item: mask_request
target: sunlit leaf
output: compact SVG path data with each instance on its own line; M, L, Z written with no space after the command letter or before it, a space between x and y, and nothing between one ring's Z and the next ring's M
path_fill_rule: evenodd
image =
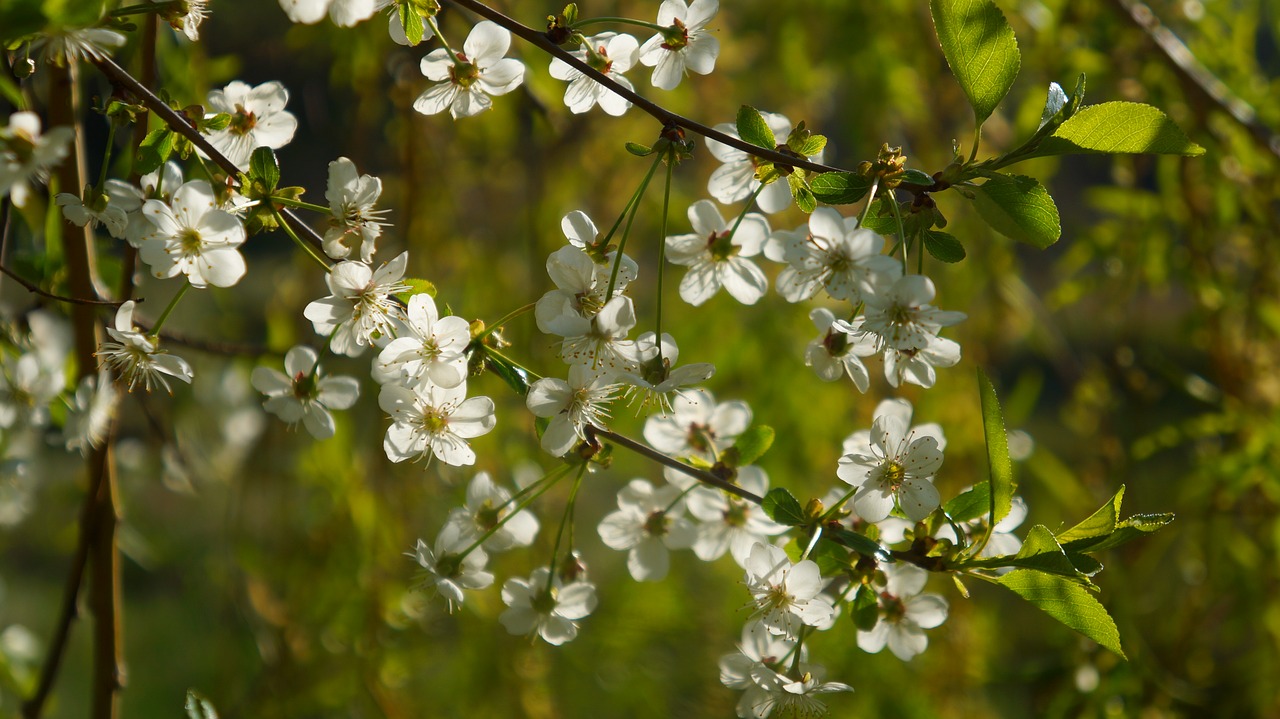
M930 7L937 35L947 62L973 107L978 126L986 120L1008 93L1018 75L1021 60L1016 38L1002 12L989 0L931 0Z

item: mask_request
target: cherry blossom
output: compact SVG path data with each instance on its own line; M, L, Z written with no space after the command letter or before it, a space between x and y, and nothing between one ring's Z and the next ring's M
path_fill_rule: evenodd
M535 569L528 580L517 578L508 579L502 587L502 599L509 608L500 615L499 620L512 635L535 634L551 645L558 646L574 639L578 632L578 622L593 612L598 603L594 585L584 580L577 580L564 584L554 580L549 588L550 572L547 567Z
M280 5L292 22L306 24L313 24L320 21L327 12L335 24L340 27L350 27L371 17L377 11L379 4L378 0L280 0Z
M923 630L940 626L946 619L949 607L945 598L935 594L921 594L929 575L927 571L912 564L898 562L882 567L888 581L880 596L880 614L874 627L869 631L858 630L857 641L858 647L870 653L878 653L887 645L892 653L905 662L925 650L929 641Z
M811 298L819 288L824 288L833 299L847 301L856 304L873 295L882 287L901 275L901 267L894 259L882 254L885 239L871 230L859 228L857 218L843 218L832 208L820 207L811 214L807 225L792 231L776 231L764 249L770 260L789 263L777 278L777 289L789 303Z
M560 59L555 57L550 64L549 72L552 77L569 83L564 96L565 105L575 114L585 113L598 104L603 111L612 116L621 116L631 107L632 103ZM639 42L630 35L607 32L585 39L587 49L574 51L572 54L603 74L628 89L634 89L629 80L622 75L636 63Z
M224 88L209 92L206 109L212 114L226 113L231 115L231 122L226 128L215 131L208 136L209 143L242 170L247 170L253 149L263 146L278 150L292 140L298 125L296 117L284 109L289 99L289 93L280 82L269 82L254 86L235 80Z
M707 138L706 143L709 151L722 165L713 172L708 182L708 193L722 204L731 204L745 200L753 195L761 185L755 176L757 160L754 156L713 139ZM771 183L758 193L755 202L762 212L769 214L780 212L790 206L792 199L791 189L786 181L777 181ZM786 142L792 130L792 123L785 115L769 112L760 112L761 116L772 131L778 146ZM729 122L715 125L714 129L735 138L739 138L737 127ZM822 163L822 152L808 158L812 162Z
M612 549L628 551L628 570L635 581L661 581L669 571L669 549L683 549L691 546L695 538L695 527L683 514L683 504L678 501L682 491L678 486L666 485L656 489L646 480L634 479L618 493L618 510L606 516L599 525L598 531L604 544Z
M654 68L651 79L654 86L668 91L677 87L688 70L705 76L713 70L719 51L719 41L705 29L718 10L720 0L695 0L689 5L683 0L664 0L659 10L656 24L668 28L661 34L652 36L639 49L639 57L642 64Z
M0 127L0 196L8 194L16 207L24 207L30 194L29 181L42 183L48 178L48 171L66 157L73 134L72 129L67 127L53 128L42 134L40 117L29 110L10 114L8 126Z
M370 345L389 342L394 332L395 323L403 319L403 310L391 295L409 290L409 286L402 282L408 259L407 252L399 255L375 270L360 262L348 261L337 263L325 278L331 295L309 303L304 309L304 316L311 321L316 332L322 336L331 337L330 347L336 353L354 357L360 355Z
M877 522L888 516L896 502L908 519L919 522L939 507L940 497L932 478L943 462L943 455L934 436L922 433L918 436L909 430L909 424L896 414L882 414L875 419L869 434L870 444L866 450L858 450L840 457L837 474L839 478L857 488L853 501L855 512L866 521Z
M679 287L680 297L693 306L702 305L723 286L735 299L744 304L754 304L766 293L768 282L763 272L749 258L759 254L771 233L765 216L755 213L747 214L735 228L731 228L711 201L701 199L689 208L688 216L695 233L666 237L667 259L673 263L689 267Z
M352 377L322 377L317 367L318 354L310 346L298 345L289 350L284 359L285 373L266 367L255 367L251 376L253 387L269 397L264 404L266 409L288 424L293 425L301 421L311 435L320 440L328 439L335 434L335 424L330 410L349 409L356 401L359 394L359 383Z
M341 157L329 164L329 171L326 198L331 209L332 216L324 236L323 249L328 256L335 259L345 259L355 251L362 262L371 263L376 248L375 244L386 224L382 219L387 210L374 210L382 190L381 179L368 175L359 175L353 162L347 158Z
M793 564L782 548L757 542L746 557L744 581L752 597L756 616L769 632L790 638L796 638L802 625L817 626L830 621L835 612L835 607L821 593L824 584L816 562L806 559Z
M748 428L752 419L752 411L745 402L738 400L717 404L713 394L705 390L693 390L679 395L672 401L672 413L648 417L643 432L644 438L656 449L667 454L680 457L697 457L713 463L719 452L731 446L736 437Z
M491 532L481 545L488 552L494 553L531 545L539 529L539 522L527 508L513 513L514 508L509 491L495 483L487 472L479 472L467 486L465 505L451 511L448 522L459 525L460 532L476 538Z
M567 381L556 378L543 378L531 385L526 400L527 407L536 416L550 419L541 439L542 448L554 456L561 456L570 451L579 440L585 440L585 426L603 427L608 415L608 405L614 398L620 385L610 381L610 375L597 372L584 365L574 365L570 367Z
M875 341L864 334L844 331L835 326L836 318L829 309L816 307L808 316L820 332L819 336L808 344L805 355L805 364L813 368L818 377L824 381L834 382L847 373L859 391L865 393L869 387L869 373L861 358L878 354L879 350Z
M216 208L216 201L212 187L205 180L187 182L175 191L170 205L158 200L147 200L141 209L153 228L139 239L140 258L149 265L157 278L171 278L180 274L185 275L192 286L200 288L211 284L218 287L234 286L246 273L246 264L238 248L246 240L246 230L235 216Z
M379 398L379 406L390 415L393 423L387 430L383 446L387 457L394 462L435 457L449 465L460 466L475 464L475 454L466 440L486 434L495 427L494 404L490 398L484 396L467 398L465 383L453 388L442 388L425 382L412 388L391 384L383 385Z
M170 391L166 375L190 383L193 378L192 370L185 360L161 350L158 338L144 334L133 325L132 319L135 303L132 299L123 303L117 311L113 327L107 328L108 335L113 339L100 344L97 355L102 365L121 378L131 391L140 382L149 392L156 384Z
M454 524L446 524L431 547L419 538L413 552L407 554L416 560L425 571L422 586L434 589L444 596L450 612L463 603L463 589L482 589L492 585L495 576L484 569L488 559L484 550L478 547L472 548L464 557L461 553L471 544L471 538L465 534Z
M473 116L490 108L492 104L490 97L505 94L513 90L523 82L526 70L524 64L518 60L504 57L510 46L510 32L495 23L487 20L476 24L463 45L463 51L457 54L456 62L447 49L438 47L421 60L421 72L429 79L438 83L424 92L414 101L413 109L426 115L438 114L447 108L454 119Z
M768 543L768 538L783 533L788 528L769 519L760 507L723 491L698 485L688 493L685 501L690 514L701 522L697 528L697 538L692 546L695 556L704 561L713 561L728 552L739 565L744 567L752 547L758 543ZM769 487L768 478L763 469L753 466L737 467L736 485L759 496L765 496Z
M465 381L467 372L467 358L464 351L471 338L469 324L465 319L455 316L440 317L434 300L429 294L419 293L410 298L404 323L406 331L383 347L374 366L373 376L380 382L401 381L410 384L429 381L441 387L454 387Z

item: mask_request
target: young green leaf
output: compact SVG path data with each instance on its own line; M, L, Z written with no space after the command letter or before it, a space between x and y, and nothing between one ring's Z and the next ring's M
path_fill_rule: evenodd
M832 530L826 527L824 531L826 537L847 547L865 556L874 557L881 560L889 559L889 553L877 542L859 533L846 529L840 529Z
M944 504L943 508L946 515L956 522L965 522L977 519L988 513L991 503L989 482L980 482L965 492L953 498Z
M1062 623L1096 642L1122 658L1126 658L1120 644L1119 634L1114 622L1101 603L1084 587L1070 580L1030 569L1019 569L994 579L996 583L1003 585Z
M135 171L140 174L147 174L156 170L168 160L174 149L175 134L169 128L158 128L149 132L139 146L135 163Z
M811 180L810 188L817 201L830 205L852 204L861 200L868 192L872 184L872 180L857 174L848 172L826 172L818 175Z
M1092 584L1086 575L1082 573L1066 554L1050 530L1042 525L1036 525L1028 533L1018 553L1008 561L1009 565L1040 571L1064 577L1093 588Z
M1118 522L1125 487L1123 484L1113 497L1090 516L1073 527L1057 535L1058 541L1065 545L1079 540L1090 539L1109 536L1114 530Z
M773 149L777 146L776 137L758 110L747 105L742 105L738 112L736 120L736 126L741 139L756 146Z
M776 522L789 526L795 526L803 524L805 520L803 509L796 498L785 488L778 487L769 491L764 498L761 506L766 515Z
M280 179L280 172L278 160L271 148L263 146L253 150L250 160L250 170L249 174L251 179L261 180L264 190L269 193L275 189Z
M1010 238L1044 249L1056 242L1061 234L1061 225L1057 207L1045 188L1035 179L1021 175L995 174L982 185L974 187L974 205L981 217L996 231Z
M486 366L505 381L515 392L522 396L527 395L529 387L528 373L522 369L490 355L485 358Z
M1115 530L1107 536L1077 539L1069 543L1064 543L1064 549L1074 552L1096 552L1117 547L1160 530L1174 520L1175 515L1168 513L1159 514L1134 515L1117 524Z
M851 557L848 549L835 542L823 537L816 543L808 558L812 560L817 564L822 576L828 577L840 574L849 569Z
M435 285L428 280L419 278L404 278L403 283L409 286L409 290L397 294L394 296L407 304L413 295L425 293L434 298L437 296L437 289Z
M916 185L930 186L934 184L934 178L926 172L915 169L906 169L895 178L901 182Z
M737 466L745 466L755 462L768 451L774 441L775 433L771 427L764 425L754 425L737 437L734 447L738 450L738 459Z
M814 194L810 189L800 173L796 172L787 176L792 192L793 197L796 205L802 212L811 213L816 209L816 199Z
M421 16L409 2L399 6L399 19L406 38L411 46L415 46L422 42L425 31L425 27Z
M938 38L947 62L973 107L978 125L982 125L1008 93L1020 70L1020 54L1015 36L1002 12L989 0L930 0L930 8Z
M967 256L962 244L952 235L948 233L934 230L925 230L923 234L925 247L931 256L943 262L954 263L961 261Z
M1010 511L1015 486L1008 448L1006 431L1000 405L991 381L982 370L978 369L983 427L990 470L990 500L988 524L989 528L1001 521Z
M875 592L867 585L863 584L859 586L852 603L850 615L856 627L862 631L870 631L878 621L879 615L879 604Z
M1082 108L1059 126L1053 134L1042 141L1030 157L1037 157L1071 153L1094 154L1167 154L1197 157L1205 152L1204 148L1190 141L1179 127L1159 109L1144 104L1128 102L1109 102Z

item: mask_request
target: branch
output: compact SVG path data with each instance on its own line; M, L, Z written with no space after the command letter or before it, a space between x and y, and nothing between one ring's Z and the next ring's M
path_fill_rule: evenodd
M217 165L228 174L230 181L238 185L237 175L242 171L224 155L211 145L206 137L202 135L180 115L125 70L108 57L92 60L100 71L119 87L123 88L140 100L150 111L154 113L171 129L189 140ZM310 243L317 249L322 249L323 243L321 236L317 233L288 208L278 209L300 226Z
M123 304L123 302L72 297L58 295L44 290L22 277L14 271L0 263L0 273L13 279L30 292L39 296L60 302L72 304L117 307ZM142 298L138 298L134 301L142 301Z
M1280 134L1260 121L1254 108L1234 93L1206 67L1178 37L1162 23L1148 5L1134 0L1111 0L1111 4L1123 17L1148 35L1174 70L1202 99L1224 111L1236 122L1249 132L1257 143L1276 157L1280 158Z
M589 442L596 443L596 437L603 437L627 449L694 478L706 484L713 486L759 505L763 503L763 498L741 487L711 473L686 464L622 435L587 424L584 429Z
M454 4L469 10L498 24L522 39L563 61L601 85L628 100L666 126L676 125L740 150L746 153L778 164L820 173L831 172L853 172L849 170L816 163L771 149L757 146L665 109L601 73L551 41L545 33L526 26L477 0L449 0Z

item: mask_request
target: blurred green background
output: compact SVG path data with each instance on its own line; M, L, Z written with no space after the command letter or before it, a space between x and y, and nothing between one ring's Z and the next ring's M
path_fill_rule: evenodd
M970 319L949 332L965 353L928 393L907 387L918 421L940 421L950 441L938 484L946 498L986 476L974 368L985 368L1001 392L1010 429L1025 432L1035 449L1016 469L1033 524L1069 527L1126 484L1126 512L1177 512L1171 528L1105 556L1101 599L1116 618L1130 662L1119 661L1009 594L980 585L966 601L940 576L930 586L951 600L951 619L930 634L930 650L910 663L859 651L848 620L813 640L814 660L857 692L832 698L833 715L920 717L1280 717L1280 565L1280 421L1280 322L1277 154L1184 80L1117 2L1096 0L999 1L1021 42L1022 72L1010 96L986 127L984 153L1011 148L1035 126L1050 80L1071 88L1080 71L1088 74L1088 101L1137 100L1165 109L1208 154L1198 158L1054 157L1017 168L1047 184L1062 213L1063 239L1041 252L991 233L953 192L937 198L969 256L957 266L928 261L942 308L966 311ZM176 349L196 365L196 386L126 401L121 447L128 717L177 716L188 687L206 694L225 717L444 717L731 716L739 695L719 685L717 658L732 650L747 614L740 572L727 557L712 566L681 553L665 583L631 582L622 555L602 547L594 528L628 478L659 479L656 469L622 453L610 472L589 476L578 511L577 538L601 598L576 641L557 649L505 633L498 588L472 593L454 616L414 589L416 564L403 555L419 537L431 541L475 471L388 463L380 447L386 423L369 383L357 408L338 417L338 437L319 444L264 415L246 377L256 360ZM512 47L532 68L526 84L484 115L461 122L415 114L410 104L427 85L417 63L434 45L405 48L390 43L383 15L353 29L290 25L275 1L213 0L197 46L161 32L160 86L184 106L232 80L284 82L301 129L280 155L284 184L304 185L322 203L327 162L344 155L384 181L383 206L392 209L379 260L410 250L410 274L431 279L456 314L490 321L550 290L544 257L563 243L559 218L578 208L607 228L649 164L624 152L623 141L652 143L660 126L634 109L623 119L569 113L539 51L517 41ZM714 23L723 48L715 72L665 94L650 87L645 68L629 73L641 93L706 124L730 122L741 103L784 114L829 137L827 163L853 168L888 142L930 173L950 161L952 141L972 136L971 114L937 47L925 2L741 1L724 4ZM874 360L872 394L860 396L849 382L823 384L802 364L812 304L789 305L775 294L748 308L721 294L700 309L682 305L674 290L681 271L668 268L665 316L685 362L714 361L718 373L706 385L721 399L744 399L779 438L761 466L803 500L832 488L842 438L869 425L872 407L889 391ZM249 277L233 290L188 296L168 327L194 337L262 343L276 352L316 339L300 308L325 293L322 279L281 234L251 240ZM2 533L0 625L25 625L42 655L75 537L83 480L76 462L49 460L28 519ZM1150 8L1269 127L1280 127L1280 13L1267 0L1160 1ZM482 468L502 483L555 466L538 448L530 414L498 378L484 375L469 386L499 403L498 429L473 443ZM634 292L641 330L652 326L661 191L647 193L628 252L642 264ZM89 630L80 620L47 717L86 715ZM496 558L497 585L546 561L566 495L562 487L534 506L545 528L533 550ZM716 162L699 146L696 159L677 168L669 232L687 232L684 208L701 197ZM543 374L562 371L530 315L507 326L510 353ZM653 18L657 2L587 2L581 14ZM507 13L536 27L559 6L504 2ZM460 45L471 20L453 9L441 18L446 35ZM619 407L614 428L637 437L644 420ZM330 371L365 374L368 358L329 362ZM175 287L151 283L139 289L155 308ZM805 220L794 208L770 221L788 230ZM0 713L17 711L12 686L0 693ZM102 78L87 70L88 93L109 92ZM132 43L117 58L136 64Z

